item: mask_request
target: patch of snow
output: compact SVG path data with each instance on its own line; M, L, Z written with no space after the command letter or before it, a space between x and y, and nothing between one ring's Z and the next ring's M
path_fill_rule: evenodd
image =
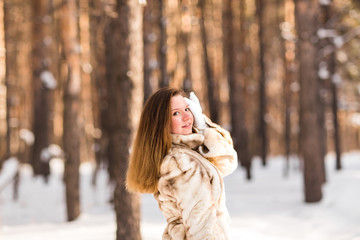
M139 0L139 4L142 5L146 5L147 3L147 1L145 0Z
M11 179L13 179L17 172L19 168L19 162L17 158L13 157L12 157L8 159L3 163L0 173L0 191L4 188L6 184L8 184Z
M25 143L30 146L34 144L35 138L33 132L27 129L21 129L19 132L20 139L24 140Z
M330 0L319 0L319 4L325 6L330 5L332 1Z
M342 155L343 170L335 171L335 154L327 154L326 161L327 182L323 187L323 200L313 204L304 204L303 187L303 176L299 169L299 162L294 158L290 159L288 177L283 177L283 170L286 163L284 157L269 157L267 166L263 167L259 158L255 158L252 165L253 180L246 182L244 171L239 168L232 174L224 179L226 191L226 200L231 219L231 239L262 240L340 240L360 240L360 223L360 191L356 191L360 178L360 152L350 152ZM116 231L116 217L112 206L109 202L112 196L113 188L109 183L108 175L102 167L97 176L97 186L92 185L91 181L93 176L94 167L90 163L82 164L80 169L81 215L76 221L66 223L66 213L63 177L63 160L53 159L50 162L51 172L47 185L40 177L32 177L29 166L21 164L19 198L15 203L12 199L12 186L7 186L0 194L0 232L1 240L64 240L114 240ZM167 222L158 208L157 202L151 194L142 194L141 234L144 240L156 240L160 239Z
M335 31L337 30L331 29L327 29L321 28L317 30L317 35L320 39L329 38L333 38L338 36L337 32Z
M328 79L330 76L330 74L327 68L327 67L326 63L325 65L320 64L319 71L318 69L318 74L319 78L325 80L323 79Z
M63 151L59 145L54 144L50 144L48 148L48 150L52 157L59 157L63 156Z
M340 75L341 74L336 73L334 74L333 74L332 78L332 82L336 85L340 85L342 83L342 79Z
M46 70L40 74L40 78L43 83L45 87L51 90L55 89L57 86L57 82L54 76L50 71Z
M352 124L356 126L359 126L360 128L360 113L352 113L350 117L351 121Z
M63 151L60 146L59 146L55 144L51 144L46 148L42 149L41 154L40 152L40 157L41 161L48 162L50 159L55 158L61 158L63 155Z
M298 82L294 82L290 84L290 90L293 92L298 92L300 89L300 84Z
M40 160L43 162L48 162L51 158L51 154L48 149L49 148L45 148L41 150L40 156Z
M334 44L336 48L341 48L344 44L345 43L343 37L339 36L337 38L336 36L333 40Z

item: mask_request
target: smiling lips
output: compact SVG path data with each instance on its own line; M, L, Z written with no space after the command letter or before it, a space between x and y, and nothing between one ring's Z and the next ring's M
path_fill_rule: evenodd
M183 128L187 128L191 126L191 123L189 123L183 126L181 127Z

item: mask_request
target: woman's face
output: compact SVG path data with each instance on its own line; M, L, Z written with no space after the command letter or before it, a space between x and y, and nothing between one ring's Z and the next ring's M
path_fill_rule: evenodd
M171 132L172 134L176 134L187 135L192 133L193 120L193 116L190 110L188 105L185 100L183 96L179 95L177 95L172 97L170 102L171 108Z

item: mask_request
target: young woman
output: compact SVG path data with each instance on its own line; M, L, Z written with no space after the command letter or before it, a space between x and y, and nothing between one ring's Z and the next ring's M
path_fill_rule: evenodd
M234 171L237 166L238 159L229 133L218 125L213 123L202 113L202 109L198 100L194 93L190 93L190 99L184 97L184 92L171 88L162 88L152 95L147 102L142 113L138 131L132 149L127 175L127 189L132 192L153 193L168 223L163 235L162 240L222 240L229 239L229 216L225 204L225 198L223 177Z

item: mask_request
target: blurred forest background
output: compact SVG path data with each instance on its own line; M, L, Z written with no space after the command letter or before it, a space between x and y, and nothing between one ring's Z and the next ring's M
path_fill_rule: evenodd
M22 164L31 164L35 176L43 176L45 182L50 174L49 162L52 157L62 157L65 163L64 178L69 220L75 220L80 213L79 200L79 164L84 161L95 162L99 168L106 167L115 187L114 203L117 214L117 239L139 239L139 196L127 193L124 187L124 179L131 142L144 103L149 96L160 87L168 86L185 89L186 94L193 90L200 99L205 112L213 120L231 131L245 177L251 180L251 158L260 156L265 167L268 155L298 156L304 169L305 202L316 202L322 200L321 187L325 180L324 159L327 152L337 152L337 169L341 170L341 153L360 148L360 2L356 0L150 0L145 4L137 0L0 0L0 165L13 156ZM21 180L17 174L10 184L15 184Z

